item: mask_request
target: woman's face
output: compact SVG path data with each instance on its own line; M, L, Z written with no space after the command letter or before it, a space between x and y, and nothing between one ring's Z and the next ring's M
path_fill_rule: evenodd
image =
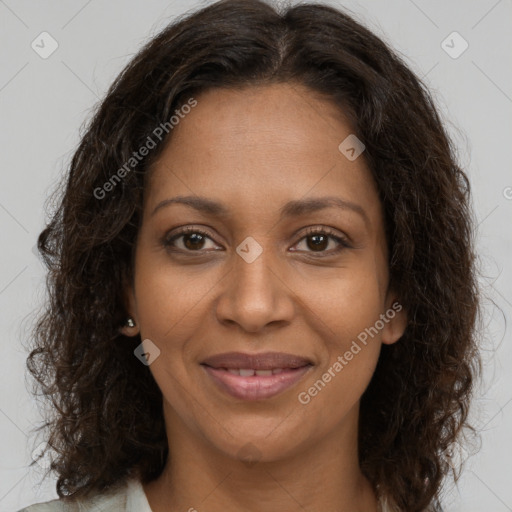
M146 195L143 217L136 249L134 288L128 291L130 312L135 319L147 351L161 350L149 367L163 395L165 419L170 442L184 435L231 457L274 460L301 452L324 439L353 434L357 429L358 405L374 371L382 343L394 343L405 328L405 312L390 308L397 297L388 292L387 251L382 213L377 191L363 156L354 159L348 140L340 151L339 146L353 131L334 107L300 86L280 84L236 90L215 89L196 97L197 105L174 127L171 140L156 163ZM168 202L179 197L187 200Z

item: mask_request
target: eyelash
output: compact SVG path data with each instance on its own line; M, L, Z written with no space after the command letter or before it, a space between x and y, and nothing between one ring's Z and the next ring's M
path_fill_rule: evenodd
M314 227L307 230L297 243L301 242L304 239L317 234L325 235L334 240L339 244L339 248L328 251L321 251L317 252L313 251L305 251L308 253L314 254L314 257L321 257L332 256L347 248L351 247L346 238L336 235L332 229L328 228L324 228ZM202 250L195 251L183 249L176 249L173 245L176 240L185 235L190 234L199 234L213 241L209 233L199 228L189 226L181 230L170 237L165 236L162 242L164 247L173 252L197 253L201 254ZM293 251L296 252L303 252L301 251Z

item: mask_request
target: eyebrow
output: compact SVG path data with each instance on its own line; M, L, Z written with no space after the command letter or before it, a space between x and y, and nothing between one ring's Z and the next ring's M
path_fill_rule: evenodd
M308 214L330 208L337 208L345 210L350 210L358 214L362 217L366 224L370 224L369 219L364 209L360 205L335 196L324 196L326 197L309 198L290 201L280 208L280 218L294 217ZM166 199L160 202L154 209L150 215L153 216L156 212L165 207L174 204L182 204L190 207L203 214L221 217L225 217L229 215L229 209L220 203L204 197L198 196L177 196L177 197Z

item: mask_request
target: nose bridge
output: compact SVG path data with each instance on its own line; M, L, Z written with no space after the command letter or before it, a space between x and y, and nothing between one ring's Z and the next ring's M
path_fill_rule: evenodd
M244 259L243 256L238 255L234 263L234 275L233 286L235 287L237 295L245 294L249 296L268 296L271 292L271 288L276 284L272 281L276 279L276 270L272 268L272 258L269 249L264 249L253 261ZM254 251L251 247L250 251Z
M290 320L293 310L292 300L279 275L280 266L271 249L268 245L264 248L261 244L249 237L237 247L227 286L217 304L217 314L220 321L232 321L237 323L246 330L255 331L263 327L268 323L280 320Z

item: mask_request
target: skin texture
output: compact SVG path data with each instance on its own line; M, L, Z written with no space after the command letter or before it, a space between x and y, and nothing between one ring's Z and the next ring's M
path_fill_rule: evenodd
M36 243L47 272L47 301L35 320L26 367L34 379L32 393L46 402L44 430L59 498L71 502L136 477L145 485L153 505L181 502L185 511L200 501L199 511L218 509L213 500L223 500L223 511L239 497L246 510L253 506L255 481L275 486L256 498L278 503L276 485L291 498L285 512L300 511L306 494L315 508L332 498L337 512L349 501L351 511L362 507L349 480L357 479L353 440L338 433L356 420L349 414L359 401L358 449L360 469L371 484L397 511L418 512L439 508L443 486L461 473L450 454L459 445L470 449L475 431L468 418L482 364L479 347L483 332L476 237L478 233L468 177L459 162L457 146L448 134L431 91L395 50L343 10L321 4L272 5L265 0L221 0L168 24L127 63L88 122L66 171L47 204L47 222ZM315 369L304 381L303 393L323 371L334 347L345 349L351 336L391 299L383 292L391 285L409 320L400 341L382 346L370 383L359 400L368 376L360 369L373 360L361 353L306 407L296 409L295 397L284 396L257 404L228 401L197 368L199 359L229 348L257 351L290 347L317 357ZM350 249L329 260L291 250L308 225L357 222L347 211L320 220L318 214L278 221L278 212L288 199L320 197L319 191L354 196L354 201L369 201L374 192L364 162L373 176L384 214L389 256L389 286L382 271L373 230L366 246ZM140 238L143 209L160 196L183 192L224 198L231 214L222 219L182 210L180 224L204 223L223 250L194 257L164 251L147 214ZM216 88L291 83L306 86L300 105L291 93L257 102L247 91L216 102L199 93ZM335 149L349 129L365 143L366 151L353 164ZM235 248L253 234L266 250L250 265L239 258ZM139 361L141 340L152 336L162 351L149 367ZM248 473L234 464L251 438L255 462ZM347 467L324 472L335 445ZM238 134L225 128L231 102L238 110ZM167 164L168 184L162 178L147 189L151 171ZM371 344L392 341L390 326ZM122 329L130 313L139 323L135 329ZM159 218L158 222L175 229L177 220ZM140 243L137 279L134 266L137 239ZM160 158L171 138L173 145L166 158ZM318 94L333 106L319 106ZM146 485L159 478L153 493ZM244 134L244 123L253 130Z
M360 332L373 325L398 298L388 288L388 257L381 206L375 184L362 156L350 162L337 147L353 131L335 108L307 89L288 83L235 90L215 89L197 96L198 104L174 129L172 138L155 165L146 191L143 217L136 246L134 285L126 290L128 309L137 327L122 329L125 334L151 340L162 352L149 367L163 395L163 403L170 456L161 477L143 486L153 511L176 510L255 510L377 511L376 497L358 465L357 435L360 398L369 383L378 360L381 343L395 343L403 333L407 320L403 309L305 406L296 397L316 382L347 351ZM275 397L254 402L242 402L218 390L200 364L207 357L230 350L253 353L271 351L287 352L309 358L315 363L298 384ZM361 206L367 218L350 209L330 208L300 216L280 219L279 210L287 201L332 195ZM185 205L168 205L151 214L160 201L182 195L199 195L222 203L230 212L221 218L203 214ZM175 240L175 253L163 243L182 227L196 227L208 233L203 245L190 251L185 244L186 236ZM330 237L323 250L314 250L305 235L308 227L329 228L350 245L335 253L340 244ZM256 260L248 264L235 250L247 236L253 237L264 250ZM254 457L252 463L245 460L249 452Z

